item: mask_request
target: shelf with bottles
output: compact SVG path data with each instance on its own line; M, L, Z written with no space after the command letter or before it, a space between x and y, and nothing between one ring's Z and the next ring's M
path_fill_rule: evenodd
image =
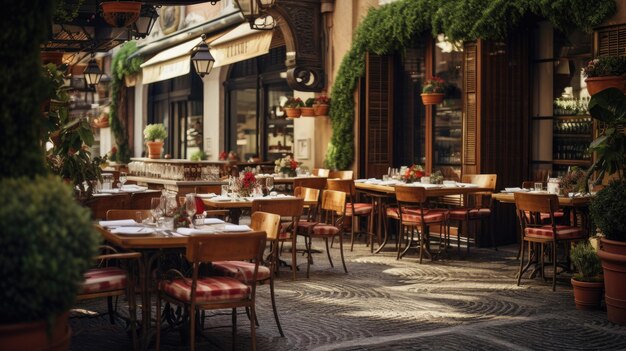
M593 119L588 115L582 115L578 116L555 116L553 127L553 132L555 137L573 137L577 136L582 137L591 138L593 131Z
M590 162L592 155L586 151L589 146L589 142L585 140L569 139L553 139L553 161L563 160L570 161L574 160L578 160Z
M573 116L582 115L580 116L588 115L588 104L591 97L582 97L578 98L572 97L559 97L554 100L553 107L553 112L554 116Z

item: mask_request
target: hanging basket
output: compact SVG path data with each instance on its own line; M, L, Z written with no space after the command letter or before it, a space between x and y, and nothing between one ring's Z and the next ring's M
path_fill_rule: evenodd
M327 104L316 104L314 105L315 115L318 116L328 116L329 110L329 105Z
M142 4L141 2L131 1L124 1L120 2L116 1L108 1L101 4L104 20L110 25L114 27L126 27L134 23L139 17Z
M588 77L585 81L587 85L587 90L590 95L593 95L601 91L612 87L624 91L626 81L623 76L605 76L601 77Z
M421 95L423 102L424 105L436 105L442 103L444 98L444 94L442 93L422 93Z
M301 109L299 108L284 108L285 113L287 118L299 118L301 115Z
M302 107L300 108L301 112L301 116L304 117L314 117L316 116L315 111L313 107Z

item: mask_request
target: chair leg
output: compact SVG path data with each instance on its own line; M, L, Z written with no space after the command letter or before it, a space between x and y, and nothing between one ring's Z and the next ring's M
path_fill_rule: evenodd
M190 349L191 351L195 351L195 335L196 329L195 331L196 325L195 326L196 313L196 307L193 303L190 307L189 317L190 319Z
M420 247L419 256L419 263L422 264L423 259L424 243L425 232L423 227L421 231L422 232L418 232L419 236L419 243Z
M520 261L520 265L517 282L517 285L520 286L521 278L523 272L524 258L524 254L525 248L524 243L522 240L520 251L520 257L519 255ZM530 246L529 249L530 251Z
M351 218L351 245L350 250L351 252L353 251L355 232L355 224L357 221L358 217L353 214L353 215Z
M305 237L305 240L308 240L308 245L309 249L308 251L307 268L307 279L309 278L310 266L312 261L311 252L311 235L307 235L309 236Z
M296 281L296 269L297 263L296 265L297 260L296 256L297 236L296 229L292 234L292 249L291 247L292 253L292 280Z
M341 234L339 237L340 249L340 253L343 266L345 273L348 273L348 271L345 263L343 249L343 240Z
M107 299L107 306L109 317L110 324L114 325L115 323L113 303L112 296L108 296Z
M463 222L461 221L458 222L457 235L457 252L460 257L460 246L461 248L460 240L461 234L463 230Z
M233 308L231 312L231 316L232 328L231 332L232 334L232 349L233 351L235 350L236 342L235 344L236 339L237 329L237 315L236 308Z
M160 351L160 344L161 330L160 326L161 314L161 299L160 292L157 292L156 303L156 351Z
M557 256L556 243L554 243L553 246L552 250L553 268L553 274L552 291L554 292L556 288L556 284L557 264Z
M138 343L136 323L136 298L134 290L132 286L132 281L127 284L129 285L128 300L129 310L131 325L131 338L133 345L133 350L138 350ZM158 321L157 324L158 326Z
M545 273L545 266L544 262L545 256L545 248L543 243L541 243L540 246L540 271L541 277L545 283L546 280Z
M251 334L252 350L255 351L256 351L256 328L255 323L252 323L251 321ZM253 304L251 307L252 320L256 320L256 315L254 303ZM254 295L253 297L253 303L254 301Z
M277 311L274 288L274 280L272 276L270 276L270 294L273 311L274 316L277 327L282 338L283 336L284 338L284 334L282 329Z
M327 257L328 257L331 267L331 268L335 268L334 267L330 253L328 242L328 238L325 237L324 239L326 246Z

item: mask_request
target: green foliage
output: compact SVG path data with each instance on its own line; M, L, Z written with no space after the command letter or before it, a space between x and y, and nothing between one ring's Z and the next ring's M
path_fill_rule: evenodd
M156 124L149 124L145 127L143 131L145 141L149 141L164 140L167 136L167 132L163 123L158 123Z
M69 99L67 92L69 88L63 86L64 73L53 64L49 64L44 67L44 78L48 83L48 93L52 102L48 113L47 126L47 135L46 140L50 140L54 146L46 154L46 165L51 172L71 181L74 186L77 198L84 199L92 195L93 187L86 187L85 183L101 180L101 170L100 166L104 161L100 156L92 157L91 153L88 148L94 143L94 136L88 118L84 116L80 118L70 119L68 107Z
M603 56L592 60L588 62L587 66L583 68L583 75L587 77L594 77L617 76L622 76L626 74L626 57L616 56Z
M202 150L198 150L191 154L190 159L193 161L197 161L206 160L208 159L208 155Z
M85 271L91 263L96 251L99 235L92 226L88 210L78 205L72 197L70 189L56 177L39 177L31 178L0 178L0 196L3 200L3 204L0 208L0 298L0 324L26 322L47 319L68 310L73 304Z
M297 98L292 97L288 97L283 106L283 107L288 108L297 108L302 107L305 105L304 104L301 99L302 98L297 97Z
M314 98L309 98L304 102L306 103L304 103L306 107L312 107L313 105L316 101L316 99Z
M125 97L124 86L124 76L138 73L143 60L139 57L128 58L138 50L136 41L129 41L122 45L119 51L113 56L112 63L110 119L111 129L114 135L118 150L118 154L117 158L119 162L126 163L130 162L130 152L127 132L125 127L121 122L118 115L120 103L124 94Z
M430 79L425 80L422 86L422 93L444 93L446 88L446 84L444 80L438 76L434 76Z
M81 6L85 0L76 0L69 3L63 0L56 0L53 14L54 22L57 23L68 23L72 21L76 17Z
M587 172L588 179L594 171L599 171L598 181L602 180L605 174L611 175L616 174L620 180L624 181L624 168L626 165L626 136L618 130L619 125L626 123L626 97L621 90L614 88L609 88L593 95L588 105L589 111L592 117L602 122L602 130L598 138L590 143L589 152L596 152L596 158L594 163Z
M578 273L574 275L574 280L589 282L602 280L599 277L602 272L602 268L600 259L592 246L589 242L583 242L574 246L571 251L570 255L572 262Z
M605 188L599 191L592 200L590 207L590 215L595 225L600 229L608 240L626 241L626 182L622 181L613 181Z
M330 114L333 132L325 161L327 168L342 169L349 168L354 158L354 91L359 79L363 75L365 66L364 58L367 51L380 55L402 50L417 37L428 31L435 35L442 33L451 41L470 41L479 38L493 40L502 40L511 29L519 25L525 17L534 16L546 18L557 28L563 31L573 28L580 28L589 31L609 15L615 12L616 6L614 0L584 1L580 0L486 0L445 1L434 0L400 0L387 5L371 9L358 27L351 47L342 60L333 88L331 96L333 103L330 109Z

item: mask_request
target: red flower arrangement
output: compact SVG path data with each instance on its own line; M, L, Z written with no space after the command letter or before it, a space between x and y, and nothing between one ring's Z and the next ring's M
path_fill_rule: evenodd
M246 197L251 195L253 191L257 186L257 180L253 172L246 171L237 179L236 184L236 188L239 195L243 197Z
M423 167L415 164L407 168L405 172L402 176L402 178L405 182L410 183L418 180L425 175L425 173Z
M220 152L219 156L219 160L226 160L228 156L228 152L224 151Z

